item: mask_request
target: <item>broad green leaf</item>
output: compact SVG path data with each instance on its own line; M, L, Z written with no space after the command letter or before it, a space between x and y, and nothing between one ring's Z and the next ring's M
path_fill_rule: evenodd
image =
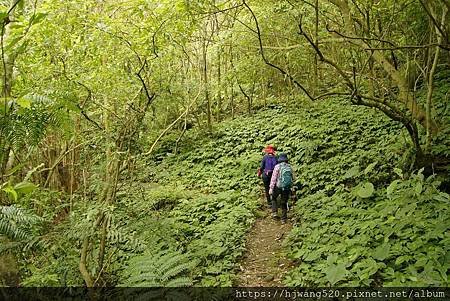
M313 261L319 258L321 254L319 253L321 252L316 251L312 251L303 258L304 261Z
M390 197L396 188L399 182L399 180L396 180L394 181L388 186L387 191L387 195Z
M423 187L423 186L422 182L417 182L415 187L415 191L416 195L420 195L422 191Z
M18 98L16 102L20 107L28 109L31 108L31 101L28 99L22 98Z
M374 187L372 183L368 182L365 183L354 188L356 189L356 193L359 197L363 198L367 198L372 196L374 192Z
M417 174L421 182L422 181L424 180L424 176L423 174L424 168L422 167L418 172L418 174Z
M9 198L14 201L17 201L18 199L18 195L16 191L15 191L13 187L9 186L8 186L4 188L3 189L1 189L7 193Z
M412 258L411 257L407 255L403 255L399 257L398 257L395 262L396 265L399 265L406 261L408 261Z
M369 164L364 171L364 174L367 174L371 172L378 162L374 162L374 163Z
M327 263L330 265L334 264L337 260L340 257L336 254L332 254L328 256L327 259Z
M378 259L376 260L382 261L386 259L389 255L391 245L388 243L384 243L376 248L373 254L373 258Z
M326 278L330 283L332 285L346 278L347 271L344 264L333 264L326 269Z
M18 193L27 194L33 192L37 187L36 185L30 182L28 182L24 181L26 182L21 182L17 184L14 186L14 190Z
M354 166L348 170L347 171L344 175L344 179L352 178L358 175L360 171L360 169L358 165L357 165L355 166Z

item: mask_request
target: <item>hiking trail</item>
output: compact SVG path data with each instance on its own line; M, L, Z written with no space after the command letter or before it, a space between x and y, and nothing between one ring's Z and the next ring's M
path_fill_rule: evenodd
M271 217L271 212L269 208L265 208L258 211L256 220L252 228L247 235L246 250L242 259L239 265L240 271L238 274L238 285L245 287L280 287L284 285L281 282L288 270L290 263L288 259L284 258L282 251L282 243L292 228L292 224L289 219L287 223L283 225L279 219L276 220ZM288 211L288 218L292 215Z

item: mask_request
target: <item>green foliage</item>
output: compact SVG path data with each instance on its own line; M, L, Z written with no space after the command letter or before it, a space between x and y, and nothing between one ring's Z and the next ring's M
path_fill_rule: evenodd
M16 202L18 201L18 199L25 195L29 194L34 191L37 187L36 185L30 182L26 181L21 181L23 182L18 183L13 186L8 182L0 186L1 190L6 193L11 201Z
M437 264L430 270L417 269L417 273L409 274L412 270L403 258L413 258L418 254L427 254L428 248L410 250L405 245L405 238L411 243L420 238L421 231L434 231L435 222L430 222L427 229L422 228L426 221L432 220L431 213L442 212L436 220L448 219L445 202L435 204L439 209L431 207L427 200L433 201L437 196L449 197L436 190L437 183L431 180L422 183L419 176L411 180L398 180L392 183L392 178L405 176L402 170L395 167L402 158L401 153L404 149L401 128L375 111L369 112L327 101L320 105L303 107L288 110L281 109L262 111L254 117L241 117L217 127L214 140L197 135L193 140L198 142L185 146L180 155L167 157L155 169L151 179L164 183L175 180L184 185L210 191L218 191L231 186L248 192L259 185L254 173L261 157L258 153L265 144L271 143L276 145L280 151L287 152L298 176L301 188L300 199L294 214L300 219L300 226L294 228L286 245L289 250L289 256L296 261L296 266L285 281L289 285L352 285L356 286L377 285L441 285L446 283L445 273L431 281L429 276L432 270L444 272L446 266ZM183 237L199 235L195 226L198 222L194 215L183 228ZM405 208L412 210L407 219L398 216L393 220L382 208L392 208L394 203L399 212L405 212ZM190 245L208 252L217 249L212 239L208 245L200 240ZM446 252L445 239L429 240L427 246ZM416 232L416 236L406 229L406 223L410 223ZM205 212L210 214L205 219L214 219L214 213L205 208ZM417 208L410 204L415 198L420 198ZM392 251L402 260L393 259ZM395 183L403 183L399 191ZM204 278L201 283L207 283L209 278ZM247 165L241 165L246 159Z
M177 205L169 211L149 207L157 211L149 212L141 221L130 223L127 227L130 232L134 230L147 251L142 255L137 256L143 260L149 256L156 260L158 256L165 256L163 250L179 250L174 252L181 252L197 263L189 269L193 283L203 286L231 286L234 278L233 273L236 264L244 249L245 234L254 219L253 212L257 204L255 200L250 200L241 194L231 191L223 192L216 195L205 195L191 191L189 199L181 199ZM166 198L171 195L170 190L164 190L167 194ZM158 195L161 197L162 189ZM134 251L139 255L139 250Z
M177 234L178 248L184 248L194 256L201 259L200 266L204 267L199 277L201 285L232 285L233 276L225 274L232 272L234 263L242 253L242 237L253 219L251 212L240 207L245 203L245 198L241 200L238 193L231 194L227 190L231 188L242 191L242 195L257 195L261 181L254 175L262 157L260 151L268 143L276 144L279 151L287 152L298 176L301 187L300 197L320 191L325 195L344 190L354 190L355 194L347 193L352 198L358 198L358 192L369 200L373 196L375 184L386 184L393 173L392 168L398 157L394 151L397 147L391 142L398 140L399 128L376 111L369 115L361 109L348 107L328 101L318 106L302 105L298 108L278 108L262 111L253 117L241 117L219 125L212 138L193 132L187 134L192 142L183 146L180 155L166 157L156 165L149 164L149 179L164 184L176 182L183 187L199 189L205 192L219 192L219 194L183 200L170 212L172 230ZM338 264L331 265L327 271L330 281L339 284L343 266ZM171 138L166 139L155 157L163 157L164 152L170 152Z
M450 134L450 106L448 105L450 96L448 92L450 88L450 71L446 70L441 70L436 74L435 87L433 94L433 115L440 121L439 128L439 132L433 138L431 150L430 149L431 154L443 158L450 158L450 142L448 138ZM424 90L419 91L418 100L421 104L426 102L426 91ZM421 142L425 145L425 140Z
M42 0L37 6L21 0L13 22L5 23L4 39L5 65L13 67L11 96L0 99L0 162L3 168L12 157L26 166L51 159L53 148L60 148L58 139L48 139L48 148L40 154L37 147L51 128L74 134L72 141L80 144L62 160L69 169L82 173L78 192L70 191L70 202L58 194L37 189L27 200L20 198L37 187L28 182L1 186L8 197L52 219L37 255L23 257L23 285L82 285L78 270L80 242L87 236L94 242L89 250L88 267L92 275L99 273L92 263L97 262L99 231L92 226L98 216L103 216L107 231L106 260L101 281L106 285L116 285L129 262L135 263L134 277L149 276L135 282L157 279L160 285L188 284L183 274L189 274L190 283L208 286L231 285L236 264L243 250L245 235L254 218L260 183L255 173L261 158L260 149L270 142L289 155L301 187L299 195L320 208L320 217L312 205L297 210L298 216L311 213L317 220L306 219L305 229L294 229L292 249L298 249L297 234L312 245L301 257L289 283L354 284L396 284L393 278L406 275L422 284L441 284L445 266L432 265L414 274L408 264L421 253L439 258L445 247L441 237L430 238L425 244L435 251L421 248L404 250L397 245L407 239L420 240L402 228L381 242L370 218L378 218L382 229L385 218L397 226L404 220L383 216L378 205L394 203L424 215L417 221L435 218L447 222L441 202L449 197L434 190L435 183L407 179L413 154L405 142L407 135L399 126L375 111L341 105L349 99L307 103L290 96L291 107L277 107L219 124L226 115L246 111L253 114L256 107L286 101L285 96L297 87L264 64L258 51L256 36L243 34L254 24L247 10L228 1L128 1L119 8L113 1L58 1ZM314 32L314 7L300 1L254 1L250 4L259 19L266 58L285 69L307 87L313 85L312 50L303 39L293 42L291 38L298 33L297 21L302 15L306 33ZM379 26L369 26L367 33L343 21L358 34L367 36L368 46L378 47L375 37L386 36L393 45L419 45L398 50L391 57L396 70L416 65L417 69L430 70L424 63L432 48L421 48L431 29L422 4L398 5L393 1L363 2L349 3L353 18L376 20ZM329 39L329 31L320 20L318 36L323 54L339 64L344 73L353 74L357 90L387 100L397 94L389 77L368 57L371 51L357 51L354 45L340 44L342 39ZM431 148L431 154L449 157L448 70L437 74L433 116L445 121ZM133 156L119 168L119 189L110 204L100 204L102 190L107 183L105 152L107 148L116 156ZM22 212L0 214L0 231L11 239L24 239L29 225L18 217ZM175 131L166 136L152 158L134 156L149 149L154 140L182 112L187 112L185 122L173 125L176 129L195 127L182 137ZM321 64L317 92L342 91L342 79L325 64ZM337 244L337 253L353 261L343 262L324 248L316 252L314 243L322 238ZM354 232L348 248L333 241L341 223ZM322 1L319 12L335 19L340 19L337 6ZM151 260L162 264L167 253L180 260L155 273ZM137 131L127 132L131 113L141 115L142 126L130 126ZM416 200L427 194L428 204L410 208L405 195ZM215 123L213 133L203 133L207 114ZM158 97L148 106L144 87ZM428 216L428 207L437 206L441 216ZM197 266L186 266L187 259L199 262ZM200 77L203 64L209 80ZM418 91L419 102L424 102L424 91ZM191 107L187 107L198 91L199 95ZM432 231L433 224L417 228ZM212 108L205 109L207 94ZM143 109L151 111L152 116L144 116ZM374 84L373 94L368 93L370 83ZM423 85L420 78L413 79L418 86ZM0 19L6 20L6 5ZM148 270L138 270L140 261ZM392 183L397 174L403 179ZM393 263L392 254L400 255ZM332 209L321 208L322 202ZM297 277L297 270L306 271Z
M43 221L40 217L32 213L27 210L21 208L14 205L8 206L0 206L0 236L5 236L10 239L14 241L24 241L32 239L36 234L37 225ZM0 252L5 250L1 248Z
M213 195L207 196L189 201L185 201L171 212L170 217L176 227L175 229L178 239L190 254L195 258L199 259L201 268L197 269L197 278L202 286L231 286L234 279L232 274L236 263L244 250L245 235L254 220L253 212L257 204L255 200L251 200L240 194L232 191L228 191Z
M192 286L192 279L185 273L190 271L195 267L197 263L189 258L186 254L170 251L166 251L157 254L153 254L146 252L139 256L132 258L128 263L128 265L123 274L124 281L122 281L121 285L127 287L173 287Z
M162 183L175 179L188 187L198 188L207 191L221 191L229 189L242 189L254 193L259 181L255 174L261 159L260 151L266 144L271 143L277 146L279 150L288 154L302 186L302 193L313 193L324 189L331 193L340 185L351 186L365 178L375 185L387 183L392 174L392 167L399 158L398 136L401 132L400 125L393 123L376 111L367 111L358 107L342 105L333 101L326 101L317 105L309 104L297 104L296 108L277 108L273 110L265 110L252 117L240 117L228 122L220 124L213 137L204 137L194 132L189 134L190 141L196 141L187 145L180 156L167 157L160 164L151 167L150 179ZM163 147L161 151L167 151L167 147Z
M170 185L164 186L152 184L138 183L132 187L132 193L128 191L119 192L117 196L121 203L128 208L128 212L139 218L151 215L155 211L169 210L179 204L182 200L191 199L195 195L191 192L186 190L179 186L172 186Z
M395 180L387 187L378 189L374 196L362 197L346 192L338 192L329 197L321 193L308 196L299 202L294 210L301 222L291 231L288 242L289 255L297 264L285 280L286 285L317 286L335 285L356 286L370 286L374 285L393 286L448 286L449 252L450 215L448 208L450 197L436 188L440 184L431 177L427 179L420 173L407 180Z

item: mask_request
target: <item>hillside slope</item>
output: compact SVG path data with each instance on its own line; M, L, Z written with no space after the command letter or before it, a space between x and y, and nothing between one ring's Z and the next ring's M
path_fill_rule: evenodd
M404 152L408 137L401 129L378 112L329 102L304 106L294 110L278 107L262 111L252 117L242 117L220 124L211 137L192 132L186 140L193 141L184 147L179 155L170 155L170 139L160 148L159 158L169 153L157 166L151 166L152 173L150 179L164 185L176 183L185 189L198 189L206 193L214 193L232 190L254 199L261 194L259 179L254 175L261 156L261 148L268 143L276 145L279 151L288 153L299 176L301 198L295 209L297 224L293 229L286 243L290 258L295 262L295 267L284 282L289 285L445 285L449 282L447 276L449 249L449 234L448 195L437 190L438 183L433 177L426 179L420 172L408 179L399 168L410 163Z
M246 235L253 224L261 206L262 184L255 174L262 157L261 149L268 143L276 145L279 151L287 153L298 177L300 199L293 211L293 228L284 243L284 251L293 264L283 283L289 286L306 285L423 285L448 285L450 216L448 211L449 195L438 190L439 183L434 177L426 178L419 172L410 177L402 172L402 166L409 166L410 162L405 148L408 138L401 128L377 111L327 101L314 104L297 105L296 109L278 106L262 110L251 116L243 116L219 124L210 135L192 130L187 132L176 155L173 151L177 135L165 137L153 158L140 161L138 177L124 177L117 198L117 206L108 210L111 221L108 249L112 250L106 269L109 285L138 286L231 286L237 284L238 265L246 248ZM66 246L63 254L57 248L47 249L45 255L34 259L36 266L22 282L28 285L83 285L78 271L79 257L77 246L78 232L88 231L89 222L80 223L80 216L96 216L91 204L78 202L68 218L56 226L46 237L53 244ZM43 280L39 275L50 275Z

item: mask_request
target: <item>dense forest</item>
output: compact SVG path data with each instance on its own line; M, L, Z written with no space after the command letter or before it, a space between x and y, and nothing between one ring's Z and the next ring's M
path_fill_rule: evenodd
M159 0L0 0L1 41L0 165L0 286L168 287L293 286L312 287L342 286L363 287L448 287L450 283L450 5L448 0ZM263 156L262 149L270 144L286 155L296 174L298 201L290 204L288 225L272 220L265 203L263 183L256 175ZM285 231L267 243L278 245L273 259L260 266L265 282L245 282L245 259L253 259L251 227L268 220L273 231ZM271 275L275 265L284 269L280 275Z

